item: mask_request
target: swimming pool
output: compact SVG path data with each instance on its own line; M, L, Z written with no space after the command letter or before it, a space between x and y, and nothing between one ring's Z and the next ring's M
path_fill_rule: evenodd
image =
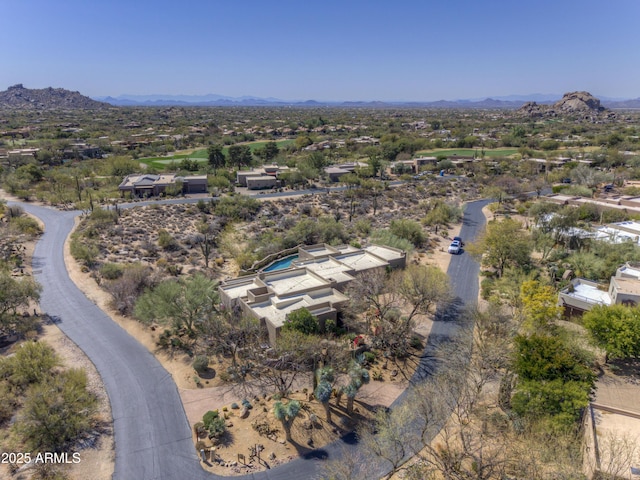
M282 259L275 261L262 270L265 272L270 272L284 269L290 267L292 262L293 261L298 259L298 255L297 254L291 255Z

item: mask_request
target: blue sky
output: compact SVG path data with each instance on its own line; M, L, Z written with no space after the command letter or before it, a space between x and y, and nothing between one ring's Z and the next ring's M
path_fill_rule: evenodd
M247 95L295 100L436 100L584 90L605 97L640 98L640 0L537 0L533 1L475 0L353 0L310 2L302 0L0 0L0 90L21 82L28 88L62 87L92 96L130 94Z

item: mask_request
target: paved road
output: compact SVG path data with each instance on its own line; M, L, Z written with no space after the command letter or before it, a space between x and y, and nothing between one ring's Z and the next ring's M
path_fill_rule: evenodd
M94 304L88 300L69 278L64 264L63 245L79 212L63 212L26 203L9 202L40 218L45 223L45 232L35 249L33 263L35 277L43 286L41 308L56 321L63 332L85 352L95 365L103 380L111 403L114 424L116 459L114 480L188 480L225 478L207 473L201 468L193 446L190 428L175 384L172 378L147 349L138 342ZM352 435L315 452L306 459L300 459L261 473L235 478L244 479L299 480L317 478L321 462L317 458L338 458L346 452L350 455L356 451L357 445ZM458 304L474 304L477 298L478 286L478 265L467 254L453 257L448 272L451 278ZM484 222L481 210L486 201L470 203L465 213L461 235L467 241L474 237ZM443 321L435 322L430 338L436 339L449 334L454 323L456 309L438 314ZM379 464L379 471L383 472L386 466Z

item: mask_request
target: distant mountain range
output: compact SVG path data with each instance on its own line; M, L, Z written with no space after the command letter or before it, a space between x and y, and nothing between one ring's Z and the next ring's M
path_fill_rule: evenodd
M125 94L115 97L95 97L93 99L116 106L298 106L302 107L327 106L362 107L383 107L388 106L457 109L518 109L526 102L534 102L538 104L549 105L553 104L562 98L562 94L539 94L502 96L480 99L467 99L428 101L344 101L284 100L272 97L266 98L252 96L232 97L214 94L202 95L129 95ZM624 99L601 97L602 105L607 108L640 108L640 98L632 99Z
M54 109L98 109L113 106L286 106L309 107L335 106L352 107L402 107L460 109L520 109L525 104L535 103L537 106L552 105L561 100L563 95L546 94L512 95L481 99L442 100L429 102L415 101L347 101L339 102L308 100L285 100L274 98L263 98L252 96L232 97L212 94L204 95L121 95L117 97L96 97L92 99L79 93L60 88L29 89L20 84L9 87L6 91L0 91L0 108L9 109L37 110ZM604 97L598 100L600 106L610 109L624 108L629 109L640 108L640 98L632 99L613 99Z

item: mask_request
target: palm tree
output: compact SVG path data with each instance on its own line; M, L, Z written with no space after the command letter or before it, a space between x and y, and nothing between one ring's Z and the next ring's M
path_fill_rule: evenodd
M314 395L318 401L322 404L325 409L327 422L331 423L331 413L329 403L332 392L332 383L335 378L333 369L330 367L324 367L316 371L317 386L314 392Z
M350 416L353 410L354 399L362 385L369 383L370 378L369 373L362 365L357 362L352 362L350 366L348 374L351 379L350 383L343 388L343 392L347 397L347 414Z
M281 422L285 431L285 436L287 441L291 442L291 427L301 408L300 401L292 400L285 404L279 401L274 404L274 408L273 410L275 418Z

